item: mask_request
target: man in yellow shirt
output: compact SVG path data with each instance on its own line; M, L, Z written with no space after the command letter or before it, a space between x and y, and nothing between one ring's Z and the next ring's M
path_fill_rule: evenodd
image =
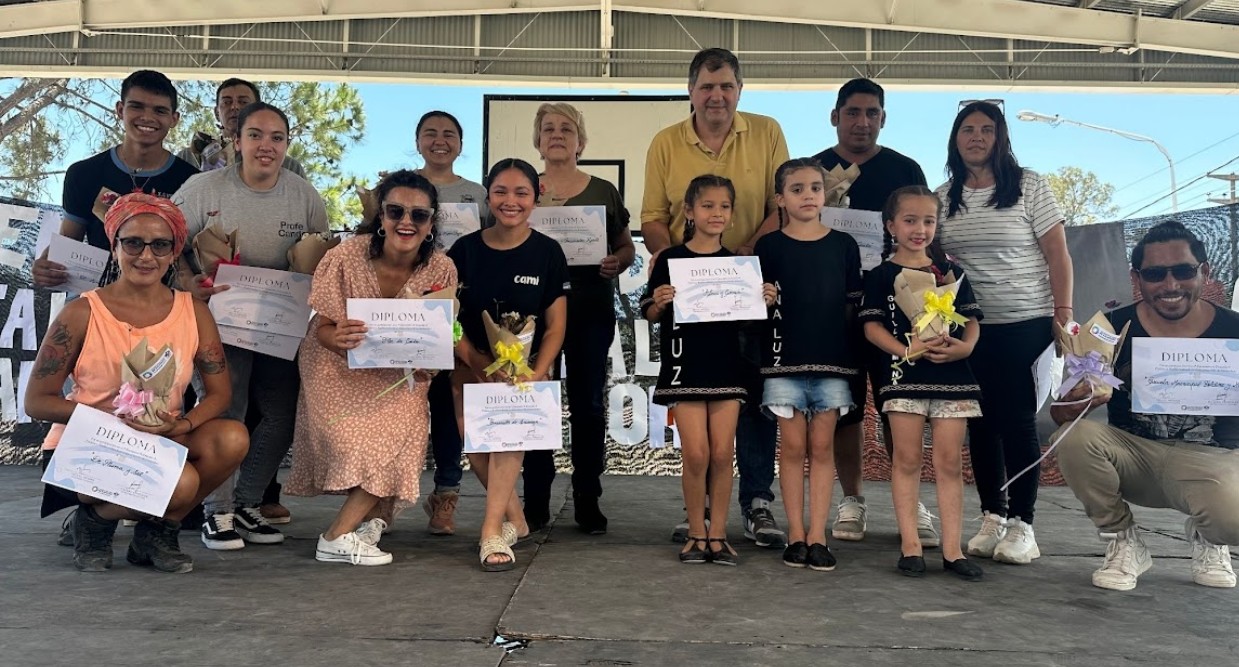
M661 130L653 139L647 153L641 227L646 247L655 256L669 246L681 243L685 221L683 201L687 185L696 175L713 174L730 178L736 190L731 227L723 234L723 245L737 254L751 254L755 242L763 233L777 229L774 183L775 171L789 157L786 140L776 119L736 110L743 84L740 64L734 53L718 47L700 51L690 63L688 87L693 113L686 120ZM737 456L740 478L738 497L745 520L745 535L759 546L776 548L782 546L786 539L770 512L775 456L775 424L760 414L760 399L746 402L737 427ZM744 337L745 354L756 364L760 357L759 337ZM749 393L760 398L763 385L755 367ZM681 541L687 534L687 522L677 526L672 538Z

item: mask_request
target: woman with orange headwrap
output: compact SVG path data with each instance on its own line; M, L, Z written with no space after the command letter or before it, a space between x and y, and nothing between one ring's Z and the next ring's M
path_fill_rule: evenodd
M105 230L119 274L116 281L66 305L49 327L39 351L25 397L26 411L30 417L54 423L43 445L45 466L78 403L112 413L122 387L121 362L143 339L153 349L170 346L177 368L166 410L159 411L157 425L145 425L125 416L130 427L174 440L188 448L188 459L164 517L150 517L93 497L45 487L43 516L77 503L78 508L71 520L75 568L84 571L103 571L112 564L112 537L121 518L139 520L126 558L133 564L150 565L163 572L189 572L193 561L178 548L179 520L237 468L248 449L248 434L240 422L217 419L230 402L230 384L219 333L206 305L170 288L175 276L172 267L187 241L186 221L178 208L168 200L136 192L119 198L105 215ZM192 410L182 411L181 399L195 367L201 374L209 392ZM64 397L61 392L67 376L73 379L73 389Z

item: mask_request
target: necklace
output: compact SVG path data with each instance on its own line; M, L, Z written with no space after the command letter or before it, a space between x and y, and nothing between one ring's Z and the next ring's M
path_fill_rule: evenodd
M154 176L153 174L145 178L139 186L139 184L136 177L139 170L131 170L127 172L130 178L133 188L132 192L134 193L145 192L146 187Z

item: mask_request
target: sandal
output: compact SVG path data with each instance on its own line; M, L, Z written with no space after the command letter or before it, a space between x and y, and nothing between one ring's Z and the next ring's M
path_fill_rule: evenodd
M699 544L707 547L707 538L690 536L686 538L686 544L691 546L686 550L679 552L679 561L684 564L703 564L709 562L709 554L707 549L699 547Z
M726 566L734 566L738 565L738 558L726 538L707 538L707 543L720 543L722 548L718 550L709 549L709 553L710 559L714 564Z
M515 557L513 551L502 535L496 535L484 539L480 546L480 560L483 570L489 572L511 571L515 565ZM508 560L499 562L489 562L488 558L497 555L506 556Z

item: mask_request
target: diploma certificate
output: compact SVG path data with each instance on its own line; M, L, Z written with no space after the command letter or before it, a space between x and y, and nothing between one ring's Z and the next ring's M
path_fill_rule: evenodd
M862 271L869 271L880 264L883 249L884 227L880 212L855 209L828 207L822 209L820 218L823 225L829 228L846 233L856 241L859 247Z
M460 237L481 229L479 206L475 203L439 203L438 239L445 251L451 247Z
M452 301L447 299L365 299L349 298L347 302L347 318L365 321L368 330L361 344L348 352L348 368L407 368L447 370L454 368Z
M229 289L210 297L210 309L218 325L300 338L305 336L311 312L308 302L312 281L311 275L254 267L220 264L214 281L216 285L230 285Z
M45 483L129 508L142 513L160 517L164 515L187 460L187 448L168 439L135 430L113 415L79 403L67 424L42 479Z
M1239 340L1229 339L1136 337L1129 341L1132 346L1132 411L1137 413L1209 416L1239 416Z
M607 254L606 219L606 206L572 206L570 207L536 207L528 218L531 227L558 241L565 254L569 266L585 266L600 265Z
M676 323L690 323L747 320L766 320L767 308L763 299L761 270L758 258L753 256L685 258L668 260L670 280L676 291L673 303Z
M53 289L69 293L78 294L97 288L110 256L109 252L55 233L50 237L48 247L48 260L65 266L69 280Z
M527 384L524 388L505 383L477 383L464 385L464 452L471 453L541 450L553 450L562 448L562 419L560 382L536 382Z

